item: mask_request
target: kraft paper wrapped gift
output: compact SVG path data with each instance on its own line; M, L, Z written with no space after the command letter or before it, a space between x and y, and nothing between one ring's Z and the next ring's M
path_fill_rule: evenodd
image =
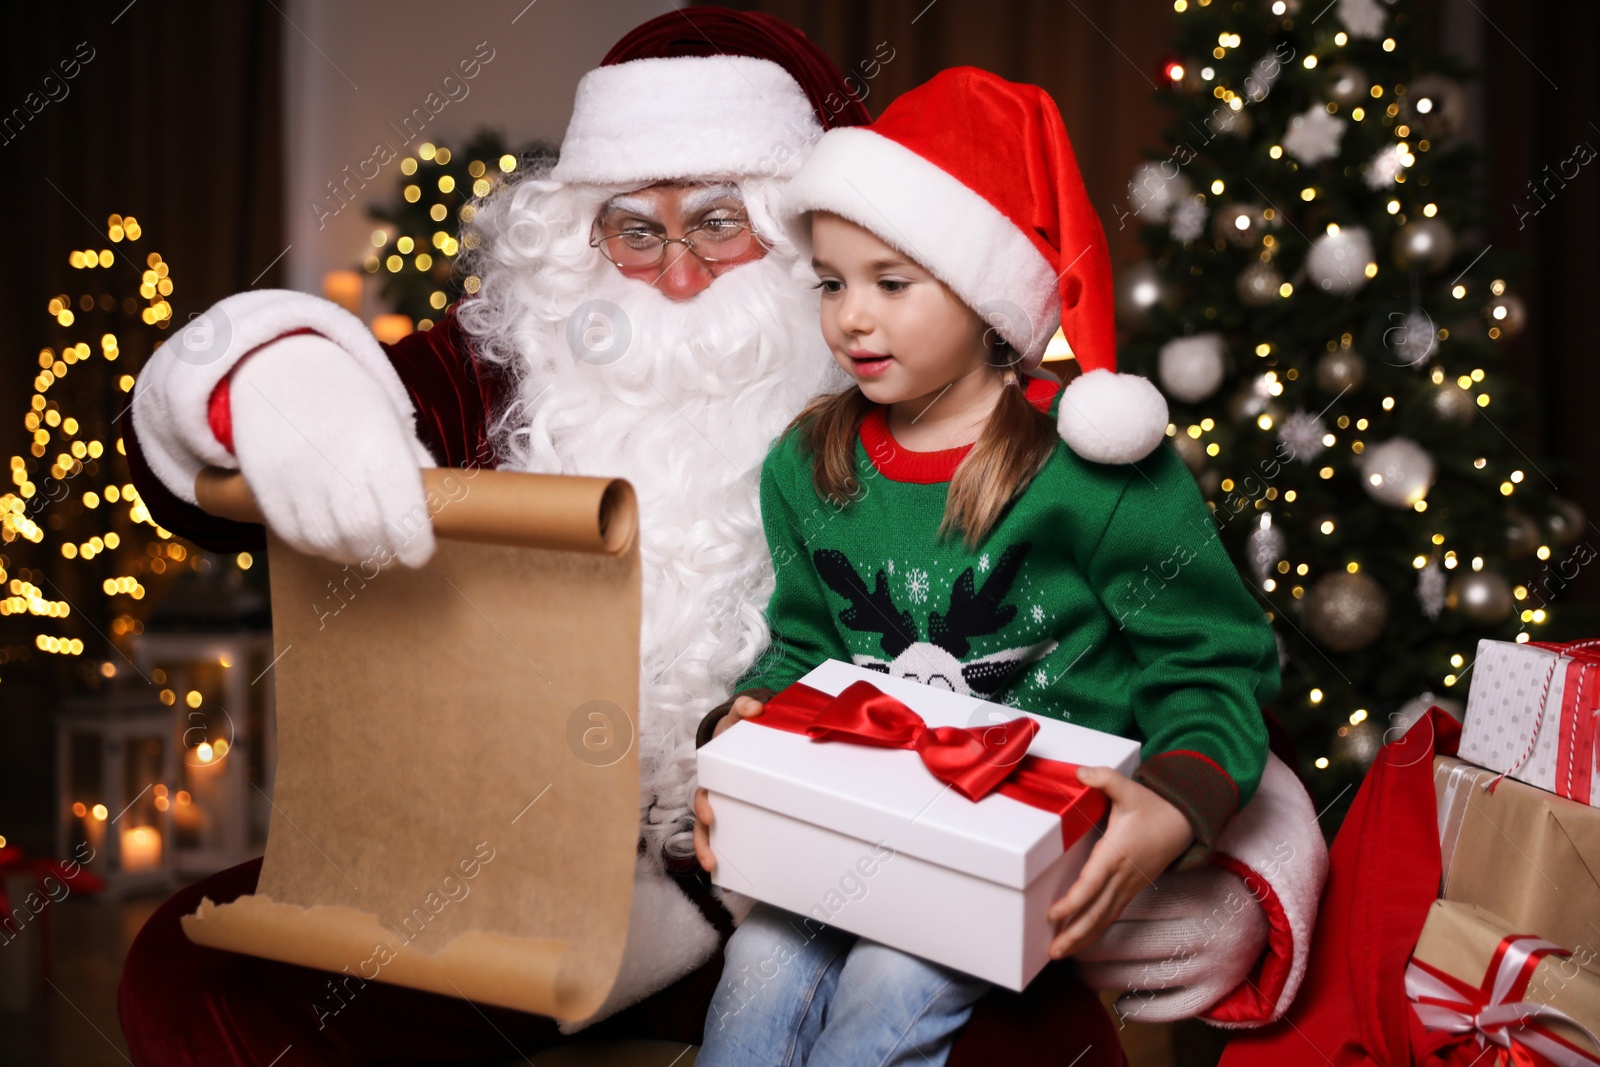
M1560 645L1531 642L1522 644L1484 639L1479 642L1458 753L1461 758L1582 803L1600 806L1600 760L1596 760L1597 711L1600 707L1600 641L1583 641Z
M1442 898L1485 908L1516 926L1573 949L1583 965L1600 974L1600 810L1506 778L1490 793L1486 787L1496 779L1496 773L1455 758L1440 756L1434 762L1443 872Z
M1094 829L1107 809L1103 795L1076 782L1074 769L1051 763L1105 765L1131 775L1140 760L1137 742L830 659L771 701L762 717L738 723L699 749L699 778L716 813L709 840L717 855L714 883L807 917L808 922L834 926L1015 990L1021 990L1047 962L1054 927L1044 912L1075 878L1098 835ZM813 711L827 706L818 723L863 696L872 707L860 716L906 740L923 732L898 709L887 714L873 690L904 704L935 734L937 727L981 727L985 746L1009 735L999 789L975 801L938 779L913 748L811 738L803 731ZM1055 812L1018 799L1020 781L1042 802L1055 802ZM1026 744L1027 759L1017 764L1018 738Z
M1511 1049L1511 1063L1568 1067L1600 1063L1600 976L1578 966L1579 956L1545 939L1531 935L1484 908L1438 900L1431 907L1405 975L1405 990L1419 1019L1428 1030L1450 1029L1487 1048L1490 1043ZM1480 1060L1485 1064L1503 1062L1490 1054Z

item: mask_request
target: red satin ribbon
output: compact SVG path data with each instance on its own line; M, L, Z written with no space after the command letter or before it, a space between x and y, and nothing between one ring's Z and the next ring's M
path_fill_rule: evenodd
M1409 962L1404 976L1405 990L1424 1029L1452 1031L1473 1038L1481 1049L1491 1044L1499 1047L1493 1058L1481 1060L1484 1065L1513 1065L1517 1067L1594 1067L1600 1058L1544 1027L1545 1019L1559 1019L1572 1025L1587 1037L1595 1036L1569 1015L1543 1002L1523 1000L1530 981L1543 956L1569 957L1571 951L1533 935L1518 934L1501 939L1478 986L1474 986L1447 972L1415 959Z
M1568 657L1564 679L1562 707L1559 714L1554 789L1560 795L1585 804L1592 804L1592 778L1600 732L1596 727L1596 717L1600 710L1600 653L1593 648L1593 640L1564 644L1534 642L1535 646Z
M866 681L855 681L835 698L803 683L794 683L766 702L763 713L748 721L817 739L916 751L930 772L969 800L977 801L995 792L1060 817L1064 849L1069 847L1102 818L1109 807L1105 794L1078 781L1076 764L1026 754L1040 725L1026 715L995 726L930 728L914 710Z

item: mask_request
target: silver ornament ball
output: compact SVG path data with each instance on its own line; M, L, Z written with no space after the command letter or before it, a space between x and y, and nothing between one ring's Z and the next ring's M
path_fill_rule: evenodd
M1585 513L1578 504L1564 497L1553 497L1551 503L1555 509L1546 520L1552 537L1558 545L1567 546L1573 544L1581 537L1586 525Z
M1470 424L1477 415L1477 406L1471 394L1453 382L1447 381L1436 387L1432 397L1432 408L1436 416L1442 421L1463 426Z
M1352 226L1325 233L1314 240L1306 260L1307 274L1319 290L1334 295L1345 295L1358 291L1368 283L1367 266L1374 258L1370 235L1364 228Z
M1513 513L1506 519L1506 553L1508 558L1513 560L1531 557L1542 542L1542 535L1538 524L1530 517L1521 513Z
M1363 487L1374 500L1393 507L1408 508L1425 498L1434 481L1436 467L1433 457L1424 448L1407 438L1397 437L1365 448L1360 460Z
M1163 390L1171 397L1185 403L1197 403L1213 395L1220 386L1225 375L1226 345L1221 333L1207 333L1188 337L1176 338L1165 343L1160 350L1158 361L1158 377Z

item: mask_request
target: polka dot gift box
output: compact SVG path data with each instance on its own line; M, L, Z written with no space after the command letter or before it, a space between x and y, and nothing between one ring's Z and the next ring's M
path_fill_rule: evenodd
M1596 760L1597 712L1600 708L1600 639L1559 645L1533 642L1521 644L1483 639L1479 644L1458 755L1463 759L1582 803L1600 807L1600 760Z

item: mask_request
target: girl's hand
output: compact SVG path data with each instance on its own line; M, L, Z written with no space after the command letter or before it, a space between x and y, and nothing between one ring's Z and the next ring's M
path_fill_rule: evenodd
M1052 959L1068 957L1094 941L1122 912L1129 902L1189 848L1195 838L1189 821L1178 808L1152 790L1107 767L1079 767L1079 778L1084 784L1103 790L1112 804L1107 830L1092 850L1080 874L1068 891L1047 910L1047 919L1058 922L1057 933L1049 948Z
M709 827L714 821L707 790L700 788L696 792L694 803L695 825L693 835L695 854L702 867L708 872L713 871L717 862L709 844ZM765 705L751 696L739 696L733 703L729 711L717 724L713 731L713 739L736 722L761 715Z

